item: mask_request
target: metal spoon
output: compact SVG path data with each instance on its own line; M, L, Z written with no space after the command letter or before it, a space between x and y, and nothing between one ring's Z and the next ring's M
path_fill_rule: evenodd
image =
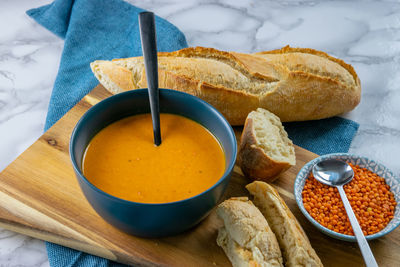
M360 249L366 265L368 267L376 267L378 266L370 248L358 222L350 204L344 191L343 186L348 183L352 180L354 176L354 172L350 165L343 161L339 160L331 159L327 159L329 160L324 160L318 163L313 166L312 172L315 178L320 182L327 185L331 186L335 186L338 190L345 208Z
M150 104L152 120L153 124L154 143L158 147L161 143L160 117L159 104L158 72L157 49L156 43L156 39L155 22L154 13L150 12L141 12L139 15L139 20L140 34L143 53L145 69L148 87Z

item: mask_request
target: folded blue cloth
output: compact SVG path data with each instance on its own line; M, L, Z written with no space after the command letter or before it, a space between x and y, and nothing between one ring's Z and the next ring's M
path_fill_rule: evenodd
M49 30L65 40L59 71L54 85L45 126L45 131L49 128L93 88L99 83L91 72L89 63L98 59L110 60L114 58L140 56L142 54L138 24L138 14L144 10L133 6L123 1L117 0L56 0L51 4L39 8L28 10L27 14ZM187 46L185 37L175 26L157 16L156 21L158 50L166 52L178 50Z
M71 108L98 83L90 70L89 63L98 59L109 59L142 55L141 49L137 15L143 10L120 0L56 0L51 4L39 8L28 10L27 14L56 35L65 40L59 71L53 89L46 121L45 130L49 128ZM334 152L347 152L352 139L358 128L358 124L352 121L336 117L324 120L305 122L286 123L285 127L294 143L318 154L324 154ZM124 266L101 258L51 243L47 243L47 248L50 266ZM172 51L187 47L185 37L176 27L157 16L156 20L157 34L157 44L159 51Z
M93 88L99 83L91 72L89 63L98 59L110 60L116 58L138 56L142 55L138 23L138 13L145 11L120 0L56 0L52 4L29 10L26 13L49 30L61 38L65 39L64 48L59 69L51 97L45 127L45 131L49 128ZM104 259L51 243L46 243L50 266L123 266ZM178 50L187 46L185 37L175 26L156 16L157 40L158 50L167 52Z
M322 155L332 153L343 153L348 152L352 140L359 127L358 123L350 120L339 117L333 117L327 119L311 121L284 123L284 127L293 143L317 154Z

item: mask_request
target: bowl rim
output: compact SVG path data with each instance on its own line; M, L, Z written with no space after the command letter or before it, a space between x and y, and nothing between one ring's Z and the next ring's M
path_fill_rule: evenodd
M177 205L197 198L211 191L222 183L226 179L228 179L235 165L237 154L237 141L232 127L224 116L215 108L210 104L203 100L197 97L184 92L173 90L171 89L159 88L161 95L161 92L174 95L180 95L190 99L196 102L196 101L210 109L219 119L228 131L229 138L233 140L232 145L233 143L232 157L222 176L220 178L215 184L206 190L192 197L176 201L163 203L145 203L126 200L112 195L98 188L94 185L83 175L82 171L78 168L76 159L74 153L72 153L76 138L77 132L79 131L83 124L82 122L86 120L88 116L95 112L107 103L111 101L120 101L120 100L128 97L128 95L143 94L148 94L148 88L144 88L142 89L138 89L122 92L103 99L94 105L82 115L78 122L76 123L71 135L69 145L69 153L74 171L78 174L82 181L89 185L92 189L110 199L124 204L133 205L142 205L155 207ZM204 125L203 127L208 130ZM213 135L213 133L209 130Z
M303 202L301 197L298 198L296 195L296 190L301 181L307 179L311 171L310 165L311 166L323 159L334 156L336 157L365 159L365 160L380 166L384 168L387 173L388 173L397 180L400 181L399 177L395 175L391 170L384 165L378 161L369 158L365 156L360 156L355 154L349 153L332 153L319 156L308 162L301 168L296 176L294 183L294 196L298 207L305 217L316 227L321 231L329 236L342 240L352 242L356 242L356 237L339 233L336 232L325 227L315 220L307 211L304 207ZM382 233L382 230L374 234L365 236L367 240L371 240L379 238L391 232L397 228L400 224L400 221L393 225L391 229L384 233ZM306 168L310 168L308 175L303 177L302 173ZM304 184L300 191L303 192ZM397 202L397 207L399 204ZM385 180L387 179L383 177Z

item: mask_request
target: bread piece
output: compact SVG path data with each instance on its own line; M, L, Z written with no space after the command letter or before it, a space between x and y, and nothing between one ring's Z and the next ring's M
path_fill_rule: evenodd
M266 220L260 212L246 196L239 198L232 198L221 203L217 208L217 214L224 222L224 226L219 231L217 239L218 245L222 247L234 267L247 266L261 266L265 267L274 266L283 266L282 261L281 252L275 236L272 232Z
M257 181L246 186L247 190L255 197L253 201L267 220L271 228L276 236L282 252L285 266L288 267L312 267L323 266L321 261L312 247L304 231L277 191L269 184Z
M168 53L158 53L159 81L160 88L168 88L186 92L199 97L208 102L219 110L228 120L233 125L243 125L248 113L257 108L262 107L274 113L283 121L299 121L325 118L352 110L360 101L361 88L359 79L351 66L338 59L331 57L324 53L317 50L286 47L282 49L254 54L248 54L220 51L212 48L194 47ZM99 60L91 63L92 70L99 81L112 93L116 93L128 90L147 87L144 65L142 56L133 58L119 59L111 61L103 61Z
M238 157L240 166L244 174L248 177L254 180L272 181L276 179L279 174L296 164L295 154L293 144L277 116L262 108L258 108L256 111L252 111L247 117L240 141Z

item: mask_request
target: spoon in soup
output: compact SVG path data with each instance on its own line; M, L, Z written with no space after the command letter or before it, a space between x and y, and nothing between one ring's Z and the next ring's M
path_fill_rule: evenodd
M161 145L160 115L159 104L158 72L157 52L155 22L154 13L150 12L141 12L139 15L139 22L141 42L144 60L145 69L147 81L149 96L151 113L153 126L154 140L154 144L157 146Z
M343 161L334 159L328 159L320 162L314 165L312 169L312 172L315 179L324 184L331 186L335 186L338 190L343 203L357 241L366 265L368 267L378 267L375 259L364 235L351 206L344 191L343 186L348 183L352 180L354 176L354 172L350 165Z

